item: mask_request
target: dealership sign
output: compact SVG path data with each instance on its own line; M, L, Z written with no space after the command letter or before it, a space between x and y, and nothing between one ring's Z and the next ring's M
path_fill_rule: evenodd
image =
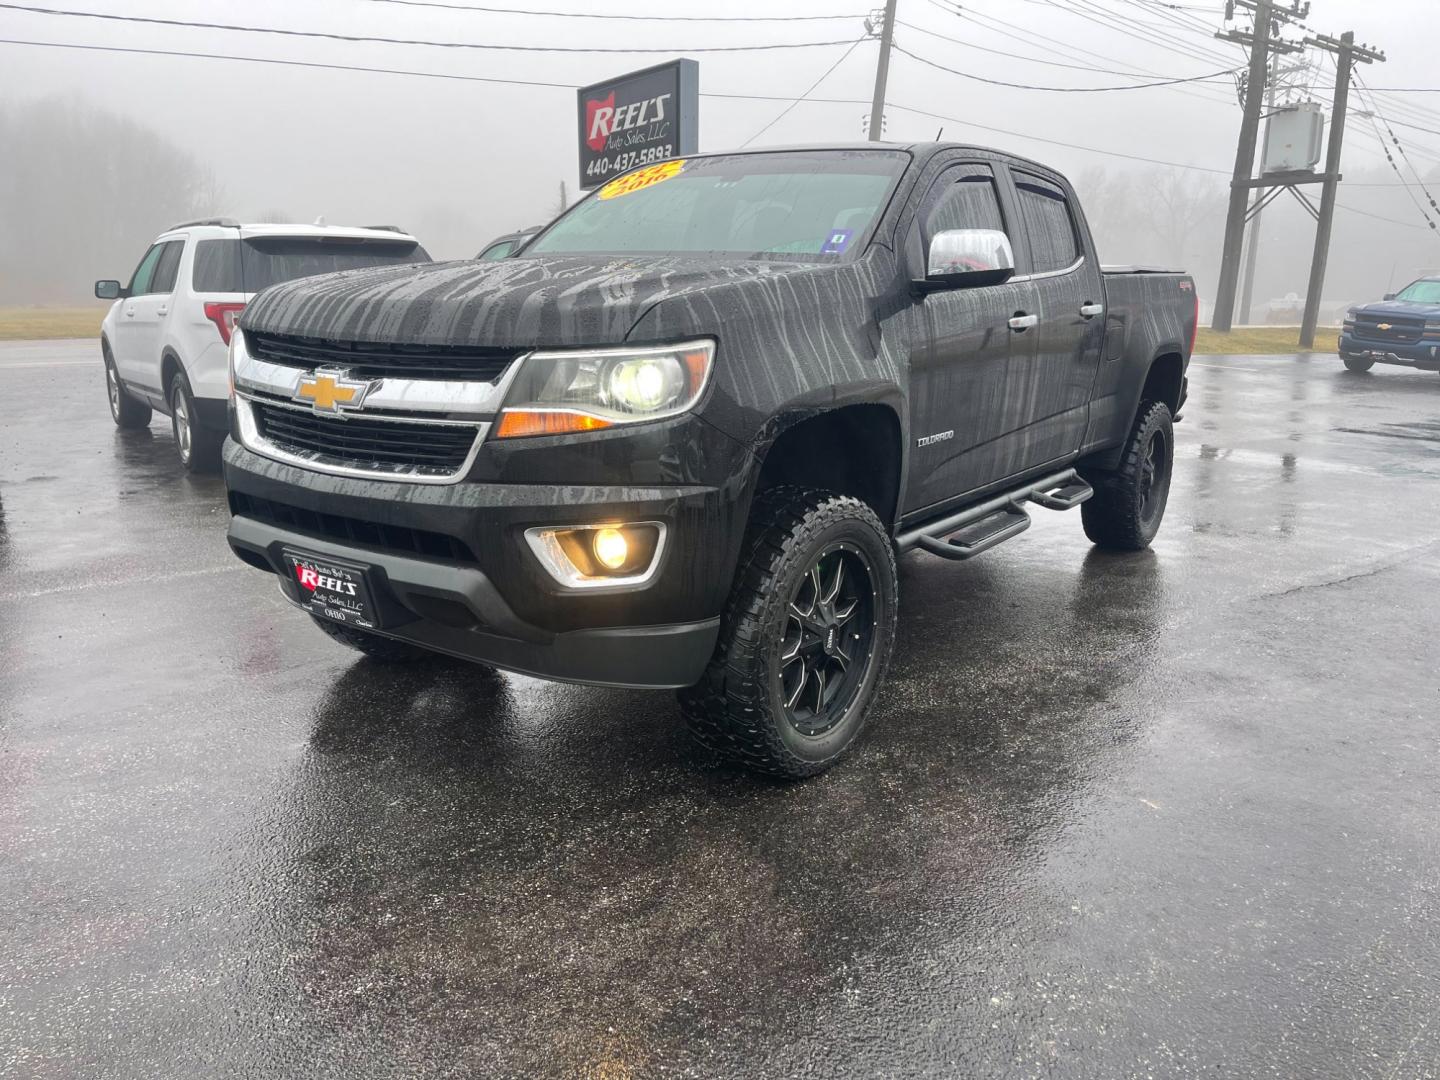
M698 148L698 62L682 59L631 73L581 89L578 95L580 186L584 189L594 188L629 169L695 153Z

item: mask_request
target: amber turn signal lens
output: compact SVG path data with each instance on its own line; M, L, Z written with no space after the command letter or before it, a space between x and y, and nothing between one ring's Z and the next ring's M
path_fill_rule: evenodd
M576 432L586 432L610 427L612 422L588 414L565 410L508 410L502 414L494 434L494 438L507 438L562 434Z

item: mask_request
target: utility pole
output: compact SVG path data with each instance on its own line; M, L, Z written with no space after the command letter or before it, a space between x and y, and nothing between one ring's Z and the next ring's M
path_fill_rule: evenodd
M1340 178L1340 169L1352 68L1355 62L1368 63L1386 60L1384 53L1364 45L1356 47L1354 31L1344 33L1338 40L1327 35L1316 35L1309 41L1318 47L1335 53L1337 72L1323 187L1317 222L1316 239L1300 336L1300 346L1305 349L1313 347L1317 322L1327 268L1337 189Z
M1236 5L1254 11L1254 30L1249 36L1250 58L1243 115L1232 179L1220 273L1212 325L1216 331L1229 331L1232 327L1258 134L1268 77L1269 57L1272 46L1290 44L1272 41L1272 33L1277 24L1305 18L1309 6L1296 0L1290 9L1277 9L1275 0L1233 0L1226 6L1228 16ZM1234 31L1216 35L1227 40L1244 40L1247 36Z
M1256 191L1256 198L1250 211L1251 217L1248 242L1246 246L1243 282L1241 286L1240 323L1248 325L1251 321L1254 281L1257 266L1263 208L1261 192ZM1270 122L1268 116L1273 115L1276 102L1277 80L1279 61L1277 56L1274 71L1269 73L1266 97L1266 141L1268 145Z
M887 0L880 29L880 46L869 127L869 141L878 141L882 138L883 120L890 57L896 13L897 0ZM866 27L873 35L874 27L871 21L867 20Z

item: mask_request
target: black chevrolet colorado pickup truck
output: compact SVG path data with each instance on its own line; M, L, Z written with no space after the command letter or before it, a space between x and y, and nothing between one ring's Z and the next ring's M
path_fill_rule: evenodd
M372 656L399 661L431 650L546 678L632 687L678 688L683 713L700 740L753 768L790 777L821 772L854 742L886 669L897 623L897 555L915 548L964 560L1024 530L1029 507L1080 508L1086 535L1103 547L1129 551L1149 545L1164 512L1197 312L1193 281L1179 272L1102 270L1070 184L1052 169L999 152L949 144L865 146L702 155L646 167L613 180L555 220L514 259L344 273L271 288L247 307L232 345L233 431L224 453L234 553L278 578L283 592L333 637Z

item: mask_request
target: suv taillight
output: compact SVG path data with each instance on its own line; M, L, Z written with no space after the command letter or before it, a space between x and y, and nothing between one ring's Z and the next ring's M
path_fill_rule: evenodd
M217 328L223 342L228 346L239 315L245 307L245 303L206 302L204 306L204 314Z

